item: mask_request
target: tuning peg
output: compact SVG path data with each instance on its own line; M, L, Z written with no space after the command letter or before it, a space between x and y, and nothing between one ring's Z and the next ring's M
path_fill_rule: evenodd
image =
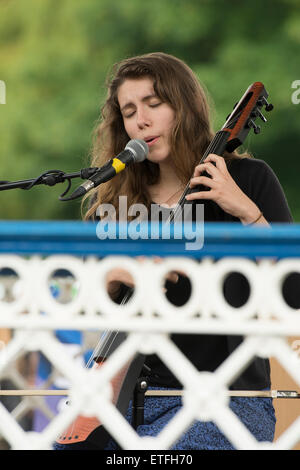
M261 118L263 122L267 122L267 120L263 114L262 114L258 108L257 108L253 111L252 112L250 116L251 118L255 118L259 117Z
M267 99L264 97L263 97L259 100L258 104L261 106L264 106L265 104L265 110L268 112L273 110L274 106L270 103L268 103Z
M260 117L263 122L267 122L267 120L263 114L262 114L260 110L257 109L257 113L258 117Z
M256 125L254 121L250 119L248 122L248 126L253 128L254 129L254 133L257 134L258 134L262 131L261 130L260 126Z

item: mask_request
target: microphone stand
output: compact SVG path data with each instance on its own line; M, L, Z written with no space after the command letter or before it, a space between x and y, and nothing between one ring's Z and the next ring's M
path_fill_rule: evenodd
M50 186L54 186L58 183L62 183L68 180L68 187L59 198L60 199L67 194L71 186L71 179L75 178L88 179L96 173L100 169L96 167L97 168L86 168L82 169L78 172L68 174L60 170L49 170L43 173L39 176L37 178L12 182L8 181L0 181L0 191L19 188L19 189L30 190L33 186L42 184Z

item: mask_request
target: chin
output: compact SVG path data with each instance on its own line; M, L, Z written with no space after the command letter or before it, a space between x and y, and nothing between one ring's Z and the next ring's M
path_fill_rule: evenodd
M170 161L171 161L170 155L168 154L164 154L166 155L161 154L151 155L151 153L150 152L147 158L150 161L157 164L162 163L166 163Z

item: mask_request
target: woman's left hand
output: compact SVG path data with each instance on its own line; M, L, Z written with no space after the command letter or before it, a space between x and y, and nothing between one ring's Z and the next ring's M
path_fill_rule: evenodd
M186 199L190 201L193 200L210 199L216 202L221 209L235 217L239 218L243 224L247 225L251 223L259 217L261 211L258 207L239 187L235 182L228 171L227 166L223 157L213 154L209 154L204 163L197 165L190 183L191 188L201 184L207 186L211 190L197 192L187 195ZM200 176L205 171L212 177Z

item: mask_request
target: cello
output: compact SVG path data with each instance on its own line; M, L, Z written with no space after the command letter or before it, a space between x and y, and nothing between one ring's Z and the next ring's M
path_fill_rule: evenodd
M268 94L262 82L256 82L249 86L238 102L234 105L233 110L227 117L223 126L215 135L198 163L203 163L207 156L212 153L222 156L226 152L231 153L243 143L252 128L257 135L260 131L260 126L255 123L256 119L260 118L263 122L267 121L261 111L263 106L267 112L273 110L273 105L267 102ZM91 417L79 415L76 419L59 438L57 442L73 449L79 448L92 449L104 449L111 436L97 417ZM111 382L113 390L113 397L112 401L121 414L125 415L132 397L139 377L142 371L145 359L144 355L137 353L133 360L121 369ZM119 346L126 338L126 332L106 332L93 352L94 368L101 368L107 359ZM176 222L176 218L185 204L193 204L185 199L188 194L199 191L199 187L191 189L188 182L176 207L171 212L168 222ZM127 303L133 293L133 289L126 288L121 294L121 304ZM201 186L201 191L210 189Z

